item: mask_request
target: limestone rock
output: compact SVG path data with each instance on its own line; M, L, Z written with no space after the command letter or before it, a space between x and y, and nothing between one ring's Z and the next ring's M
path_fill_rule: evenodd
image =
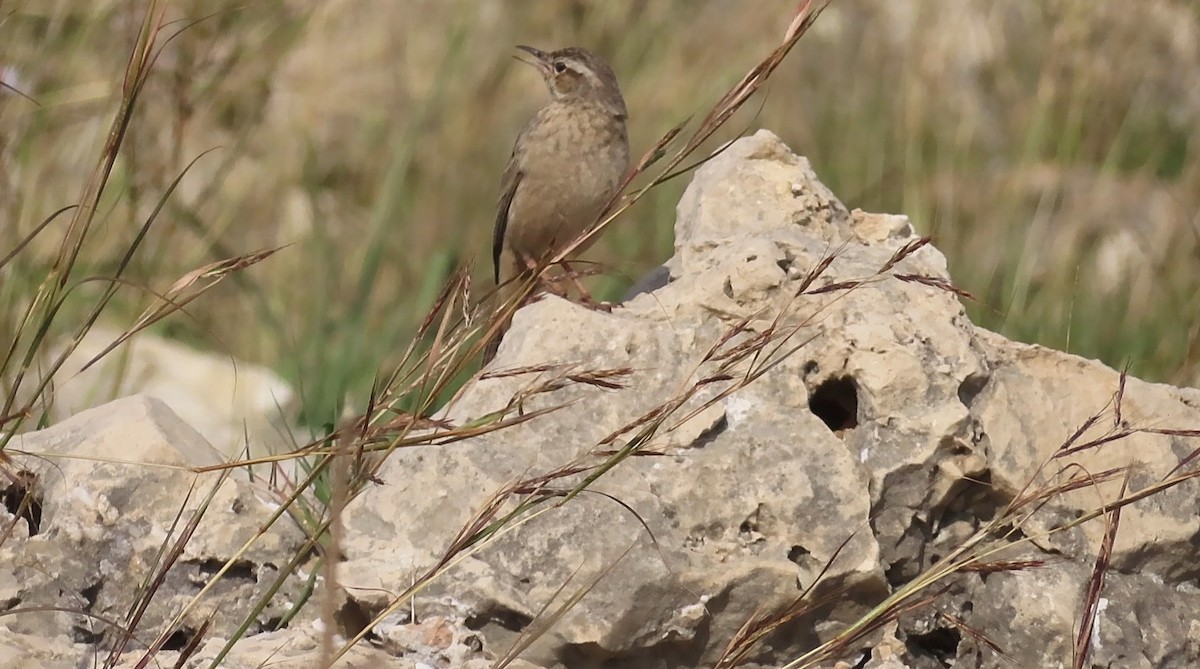
M1139 490L1159 481L1200 445L1195 440L1167 434L1135 433L1073 457L1051 457L1071 441L1072 436L1096 414L1103 418L1073 441L1074 446L1124 430L1200 426L1200 390L1147 383L1134 378L1127 379L1121 402L1121 421L1115 425L1111 407L1120 384L1120 374L1098 363L1041 347L1012 343L988 332L990 381L973 400L973 412L978 418L994 482L1003 489L1016 490L1030 479L1050 483L1066 469L1078 465L1095 474L1123 466L1134 466L1129 488ZM1120 571L1153 573L1178 584L1200 577L1196 542L1200 539L1200 480L1194 480L1124 510L1113 556L1113 567ZM1052 505L1057 513L1033 519L1033 527L1044 530L1046 521L1076 516L1096 506L1099 499L1115 500L1120 480L1080 489L1057 498ZM1105 530L1101 523L1091 523L1071 532L1047 537L1047 548L1075 557L1093 555Z
M138 624L139 638L159 631L200 592L230 559L233 566L175 627L185 638L212 616L211 633L218 635L236 630L274 581L287 561L300 550L305 536L285 517L264 531L263 526L275 507L239 473L193 473L190 468L220 464L225 459L158 399L135 395L85 412L49 429L16 436L6 452L12 459L8 469L28 479L36 504L15 518L14 530L0 546L0 601L13 603L4 622L12 632L34 635L53 630L56 636L107 649L119 633L100 620L126 622L142 588L152 581L165 559L160 553L172 547L210 494L208 508L171 569L167 571ZM293 575L250 628L263 629L287 610L287 600L295 601L302 585ZM253 538L250 549L238 553Z
M271 370L216 353L199 351L182 344L143 331L87 369L81 368L119 337L121 332L113 327L97 326L91 329L57 374L53 388L53 418L61 420L115 398L138 394L153 396L161 400L227 457L244 456L248 450L254 457L276 452L286 447L287 419L296 394L291 387Z
M1084 561L1068 561L1026 572L991 574L984 579L972 576L964 593L954 595L951 607L961 609L963 602L971 602L971 625L986 632L989 638L1015 658L1021 666L1053 666L1052 660L1068 667L1085 587L1092 567ZM1115 570L1108 575L1097 618L1093 666L1141 668L1161 667L1182 668L1195 666L1200 653L1200 620L1196 615L1200 594L1193 585L1168 583L1152 573L1126 573ZM967 637L959 647L958 658L967 666L999 666L993 653Z
M320 635L311 629L293 628L269 633L255 635L239 641L219 665L227 669L257 669L270 666L275 669L308 669L321 666ZM452 652L420 656L401 656L391 648L374 648L367 644L358 644L334 665L340 669L431 669L435 667L452 667L456 669L490 669L492 662L477 655L466 658L466 652L456 652L452 646L440 650ZM188 663L189 667L206 667L213 661L226 643L226 639L214 638L204 643ZM424 634L415 634L423 640L430 640L430 633L448 633L444 626L425 626ZM157 656L158 663L167 666L178 659L178 652L166 652ZM510 666L514 669L538 669L529 663L517 662ZM119 663L116 669L133 669L134 661ZM467 651L464 646L459 651Z
M353 603L371 611L434 563L480 504L505 485L574 463L596 464L623 443L602 440L711 372L705 353L737 323L745 325L737 342L776 327L795 327L794 352L753 381L652 440L649 454L624 460L575 499L534 518L457 564L418 599L419 608L464 617L495 648L504 649L546 606L598 579L587 595L522 657L547 666L708 666L750 615L792 602L831 563L815 596L838 592L830 605L774 634L753 661L777 666L824 639L968 538L1022 491L1038 466L1117 391L1119 375L1094 362L1005 340L971 325L949 283L944 256L919 240L904 217L848 211L817 179L807 162L766 131L738 141L699 169L678 207L675 256L637 288L623 306L606 315L549 296L517 312L491 371L549 364L573 371L626 368L623 390L562 382L549 392L528 393L560 372L486 376L464 390L444 416L459 425L507 406L516 396L527 413L562 405L549 415L454 446L396 451L381 474L386 484L367 490L348 510L347 583ZM1186 642L1200 599L1186 584L1194 579L1200 530L1198 482L1128 508L1114 555L1113 603L1123 614L1104 616L1096 661L1135 657L1151 666L1189 666L1200 657ZM1033 558L1053 557L1066 565L969 579L945 596L943 607L966 624L996 634L1020 667L1070 661L1072 614L1077 615L1103 525L1097 522L1026 545ZM875 644L874 667L1006 666L1005 661L942 618L906 620ZM1197 446L1182 436L1139 434L1118 446L1086 450L1070 460L1095 471L1135 461L1134 490L1157 480ZM1200 393L1130 380L1124 390L1125 419L1136 425L1200 426ZM1027 532L1077 516L1113 490L1109 484L1053 500ZM725 387L718 379L675 414L680 418ZM1173 597L1173 610L1156 614L1134 584L1149 598ZM580 479L564 475L551 484L568 490Z
M524 667L710 667L744 622L807 597L823 604L779 628L747 657L749 667L778 667L825 641L985 529L1016 499L1085 471L1097 478L1047 498L1021 526L996 529L1012 542L993 557L1028 565L960 574L937 584L942 596L860 641L834 666L915 669L1067 666L1104 525L1100 519L1064 530L1056 529L1116 499L1122 481L1105 473L1130 465L1129 491L1147 490L1180 467L1194 472L1200 424L1200 391L1146 383L1075 356L1008 341L971 324L950 283L945 258L900 216L849 211L817 178L808 163L766 131L737 141L699 169L678 207L675 254L609 315L549 296L518 311L492 366L445 407L442 418L462 426L514 405L532 419L458 443L394 450L379 478L346 508L340 582L346 589L335 625L364 625L434 564L492 495L522 480L562 501L505 528L495 539L461 555L407 607L384 618L345 660L346 666L487 667L576 593L583 593L521 656ZM0 660L28 650L31 667L55 667L73 652L88 656L112 641L111 629L49 606L122 620L170 534L177 509L188 519L216 478L191 471L224 458L157 400L135 396L15 440L0 527L14 528L0 549ZM1094 666L1167 668L1200 666L1200 559L1200 478L1124 506L1090 651ZM227 478L144 617L142 629L159 629L273 511L236 473ZM181 624L184 636L214 612L214 628L195 657L210 661L284 563L302 549L300 532L281 521L253 544L230 577ZM231 667L311 666L321 657L312 605L285 630L265 631L298 591L291 580L223 663ZM565 494L632 440L639 430L653 430L645 443L568 501ZM772 334L792 333L755 356L722 369L729 352ZM37 491L38 508L13 504L22 485ZM606 370L617 387L587 382L588 374Z
M24 634L14 633L6 627L0 625L0 666L16 669L64 669L77 667L78 658L88 651L85 647L74 647L67 638L44 634Z

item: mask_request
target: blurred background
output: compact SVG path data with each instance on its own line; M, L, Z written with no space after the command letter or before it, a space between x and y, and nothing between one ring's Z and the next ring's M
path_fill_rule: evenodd
M337 412L344 396L365 397L378 370L394 362L450 272L470 263L479 288L490 283L490 237L499 179L517 132L547 95L536 72L513 59L513 45L586 46L610 58L625 90L635 157L684 117L702 113L781 40L796 0L686 0L521 2L517 0L175 0L168 11L178 33L158 58L81 264L89 275L109 276L170 183L198 156L144 243L106 319L124 329L152 300L145 288L161 291L194 267L265 247L288 246L153 329L156 334L271 368L296 387L309 410ZM835 0L768 85L705 151L741 132L768 127L810 160L819 175L849 207L908 215L948 258L954 282L979 299L966 305L974 322L1007 335L1105 361L1151 380L1200 384L1200 9L1197 0ZM100 153L120 95L124 69L146 7L132 0L8 0L0 3L0 77L32 100L0 90L0 258L53 211L77 201ZM655 190L612 227L587 256L608 266L608 276L592 280L599 297L612 299L672 252L673 209L687 178ZM53 225L0 273L0 329L15 331L22 307L49 270L63 233ZM102 285L84 284L63 304L63 333L82 318Z

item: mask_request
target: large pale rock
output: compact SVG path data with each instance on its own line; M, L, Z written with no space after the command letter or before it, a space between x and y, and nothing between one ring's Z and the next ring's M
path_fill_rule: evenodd
M293 413L295 393L288 383L271 370L217 353L202 351L143 331L84 370L84 366L120 337L122 331L106 326L96 326L91 329L54 377L52 415L58 421L119 397L140 394L157 397L227 457L261 456L289 448L289 419Z
M1131 490L1143 489L1163 479L1190 453L1200 447L1196 439L1152 433L1135 433L1074 455L1055 455L1094 415L1101 418L1071 443L1076 446L1128 429L1200 427L1200 390L1178 388L1127 378L1117 424L1113 398L1120 385L1120 374L1100 364L1041 347L1015 344L988 332L990 379L971 403L987 448L993 483L1006 490L1017 490L1029 479L1048 484L1079 467L1094 474L1132 465ZM1113 567L1119 571L1155 573L1174 583L1193 581L1200 575L1200 512L1200 482L1197 478L1124 510L1114 549ZM1117 497L1121 481L1117 480L1076 490L1056 498L1049 513L1032 518L1031 528L1046 531L1052 523L1060 523ZM1082 559L1093 554L1105 531L1102 523L1091 523L1071 532L1056 534L1045 539L1046 548Z
M795 327L794 352L755 381L650 442L653 454L626 460L600 478L587 493L520 526L455 566L418 599L419 608L461 616L501 650L566 586L569 593L609 571L524 657L547 666L707 667L750 615L792 601L833 560L816 595L839 591L831 604L770 637L757 660L777 665L830 635L980 529L1033 478L1040 485L1070 461L1094 471L1135 463L1134 490L1158 479L1196 447L1182 437L1136 435L1120 445L1088 450L1039 473L1038 466L1118 389L1115 372L1072 356L1013 343L972 326L954 294L927 283L948 280L944 256L925 245L892 266L893 255L917 238L904 217L849 212L773 134L762 132L734 144L699 170L678 208L675 256L610 315L548 297L517 312L492 369L549 363L579 369L630 368L625 390L608 390L572 382L522 399L524 411L564 405L553 414L454 446L396 451L381 475L387 484L370 489L348 509L346 582L355 605L374 611L431 565L493 491L576 461L593 465L622 444L598 445L605 436L669 399L713 369L703 355L736 322L748 323L737 342L772 326ZM1097 662L1139 658L1135 666L1184 667L1200 661L1194 646L1169 640L1193 634L1186 621L1200 615L1200 598L1193 586L1200 527L1198 486L1189 484L1127 509L1114 556L1112 604L1123 613L1103 616ZM1102 527L1098 522L1025 545L1021 557L1058 559L1043 569L963 579L943 600L954 615L986 633L1003 626L1004 649L1021 667L1069 664L1072 632ZM956 627L931 616L903 621L875 649L871 667L1007 666ZM1124 419L1137 426L1200 426L1200 393L1130 380L1124 396ZM459 424L486 415L561 371L483 378L465 390L445 415ZM1055 499L1024 529L1037 533L1092 508L1114 493L1108 485ZM866 279L857 289L796 296L802 281L832 255L812 287ZM726 387L728 381L709 384L675 418ZM1156 614L1151 600L1173 597L1172 610ZM569 476L551 484L566 489L580 479ZM925 277L926 283L899 280L891 274Z
M143 586L152 580L165 563L161 552L173 546L210 493L212 498L194 533L163 578L137 626L137 639L151 639L206 586L230 559L234 565L172 630L185 639L212 615L211 635L229 634L245 620L290 559L300 551L305 536L286 516L267 528L265 522L275 507L238 472L223 477L219 472L196 474L191 468L221 464L224 457L157 399L136 395L93 409L46 430L16 436L5 453L13 459L4 467L29 481L38 505L35 513L22 513L0 547L0 601L10 604L4 622L10 631L108 647L119 633L101 620L125 624ZM299 578L292 575L252 624L251 632L264 629L285 613L303 588Z
M1074 634L1078 630L1081 606L1092 565L1080 559L1025 572L992 574L985 578L970 576L964 593L953 595L951 607L961 613L964 604L970 602L970 623L1017 659L1020 666L1070 666ZM1199 594L1194 585L1168 581L1148 572L1130 573L1114 570L1108 574L1095 626L1094 665L1138 669L1195 667L1200 656L1200 620L1197 616ZM965 635L956 655L965 666L1000 666L992 652Z
M600 581L580 606L552 630L552 638L528 655L534 662L562 661L571 666L651 652L669 667L703 663L755 610L786 604L811 584L844 540L850 542L825 578L824 587L845 592L820 618L796 624L784 649L819 638L818 628L863 612L863 604L882 595L886 585L875 542L869 533L869 474L828 425L808 410L809 386L836 375L839 366L823 359L815 367L797 357L697 417L693 423L655 444L666 454L628 460L593 487L606 496L586 495L506 536L496 548L469 560L445 585L457 613L481 620L486 637L505 643L506 628L521 627L579 567L583 582L620 559L613 575ZM729 320L784 301L791 260L851 218L804 163L770 136L736 145L702 172L680 206L679 240L682 272L688 278L637 298L609 316L550 298L518 313L497 364L504 367L546 362L633 368L628 390L616 392L577 386L526 402L527 411L569 401L579 408L435 453L416 450L395 453L383 476L390 484L367 492L350 512L350 530L376 539L352 547L347 568L355 596L378 606L380 599L365 589L400 583L430 563L486 493L520 477L556 468L589 451L607 434L676 393ZM536 379L517 377L478 383L448 413L462 421L502 404ZM747 221L745 234L721 236L731 221ZM882 263L892 250L866 248ZM926 250L926 262L941 262Z
M0 626L0 666L15 669L73 669L78 666L78 659L89 650L82 646L73 646L69 640L44 634L32 635L14 633L4 626Z
M462 626L454 626L433 618L425 624L403 626L405 632L385 631L384 648L374 648L367 644L357 645L340 658L336 666L340 669L429 669L433 667L452 667L456 669L488 669L494 662L479 655L478 644L464 645ZM223 658L219 666L228 669L309 669L322 665L321 634L310 627L294 627L289 629L249 636L237 642ZM0 667L7 669L78 669L82 658L91 661L105 656L86 644L38 636L13 634L0 626ZM208 667L224 649L228 639L209 636L191 656L186 667ZM179 666L180 651L165 650L156 653L150 666ZM144 653L135 650L124 654L115 665L117 669L132 669L141 665ZM508 666L512 669L538 669L535 665L519 660ZM467 641L472 635L466 631Z
M396 647L396 636L392 631L386 632L383 648L361 643L352 648L333 665L340 669L431 669L435 667L446 667L456 669L489 669L494 663L462 643L464 630L434 618L428 624L411 626L404 639L412 643ZM321 634L310 628L293 628L251 636L236 643L219 665L225 669L259 669L266 666L275 669L309 669L322 666ZM214 638L205 642L192 657L187 667L208 667L227 644L226 639ZM178 652L164 652L155 657L160 665L169 666L178 660ZM129 661L118 664L116 669L133 669L138 658L130 657ZM510 665L514 669L539 669L533 665L520 661ZM338 639L335 649L344 641Z
M669 415L639 454L618 463L579 496L507 529L495 541L459 559L409 606L374 627L373 645L354 649L345 666L482 666L512 646L538 616L581 589L583 598L522 654L529 667L710 667L733 634L752 616L790 603L809 588L827 603L772 634L750 660L776 667L833 635L977 532L1018 496L1076 473L1131 466L1130 491L1153 485L1196 451L1196 440L1163 429L1200 427L1200 392L1126 379L1102 365L1043 348L1016 344L974 327L948 289L945 259L930 245L920 245L904 217L849 212L773 134L762 132L735 143L699 170L678 208L676 255L610 315L548 297L518 312L491 371L530 366L534 371L478 378L445 410L445 419L463 425L517 401L524 412L562 408L507 429L451 445L392 452L380 478L347 508L340 579L348 594L335 624L371 617L432 566L494 491L559 470L544 486L567 491L588 472L561 468L602 464L631 437L604 438L677 396L717 368L707 352L739 323L726 349L767 331L795 329L779 357L746 387L732 388L745 363L731 377L712 380ZM189 519L217 477L192 471L225 459L160 401L136 396L87 412L47 430L19 436L10 446L0 526L13 529L0 545L0 658L26 653L30 666L55 667L72 654L91 655L114 639L99 617L122 622L171 534L176 514ZM961 620L999 644L1017 666L1066 666L1103 527L1099 520L1062 532L1054 529L1116 497L1119 482L1109 481L1050 498L1010 536L1031 538L995 558L1046 561L1044 567L957 577L933 609L913 612L848 652L844 665L900 669L1009 666L1008 662L948 620ZM1170 668L1198 666L1200 483L1191 481L1124 508L1100 609L1092 662L1101 666ZM158 631L250 537L257 538L230 575L179 626L182 639L214 613L214 626L196 658L209 661L301 544L300 532L283 521L257 536L272 507L237 473L222 483L200 525L144 615L138 629ZM313 611L303 612L288 631L265 632L297 596L299 584L288 582L225 661L230 666L309 666L321 658ZM626 368L621 390L571 380L565 374ZM31 485L39 507L15 505L21 485ZM1061 449L1114 435L1119 437L1070 454Z

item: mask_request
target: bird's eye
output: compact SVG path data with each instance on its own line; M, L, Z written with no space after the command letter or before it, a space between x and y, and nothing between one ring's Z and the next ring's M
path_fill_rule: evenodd
M563 61L557 61L553 63L553 68L555 72L560 74L566 71L567 67Z

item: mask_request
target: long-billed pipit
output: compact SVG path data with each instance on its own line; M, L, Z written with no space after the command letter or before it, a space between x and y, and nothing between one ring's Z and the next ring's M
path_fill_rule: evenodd
M575 46L548 53L529 46L517 46L534 58L529 62L541 72L550 94L550 101L535 114L519 135L503 177L493 239L494 277L497 283L508 282L515 287L542 263L555 256L595 224L615 192L630 162L626 129L627 110L614 72L604 59L592 52ZM490 341L485 352L485 362L491 359L508 324ZM573 250L581 253L592 239Z

